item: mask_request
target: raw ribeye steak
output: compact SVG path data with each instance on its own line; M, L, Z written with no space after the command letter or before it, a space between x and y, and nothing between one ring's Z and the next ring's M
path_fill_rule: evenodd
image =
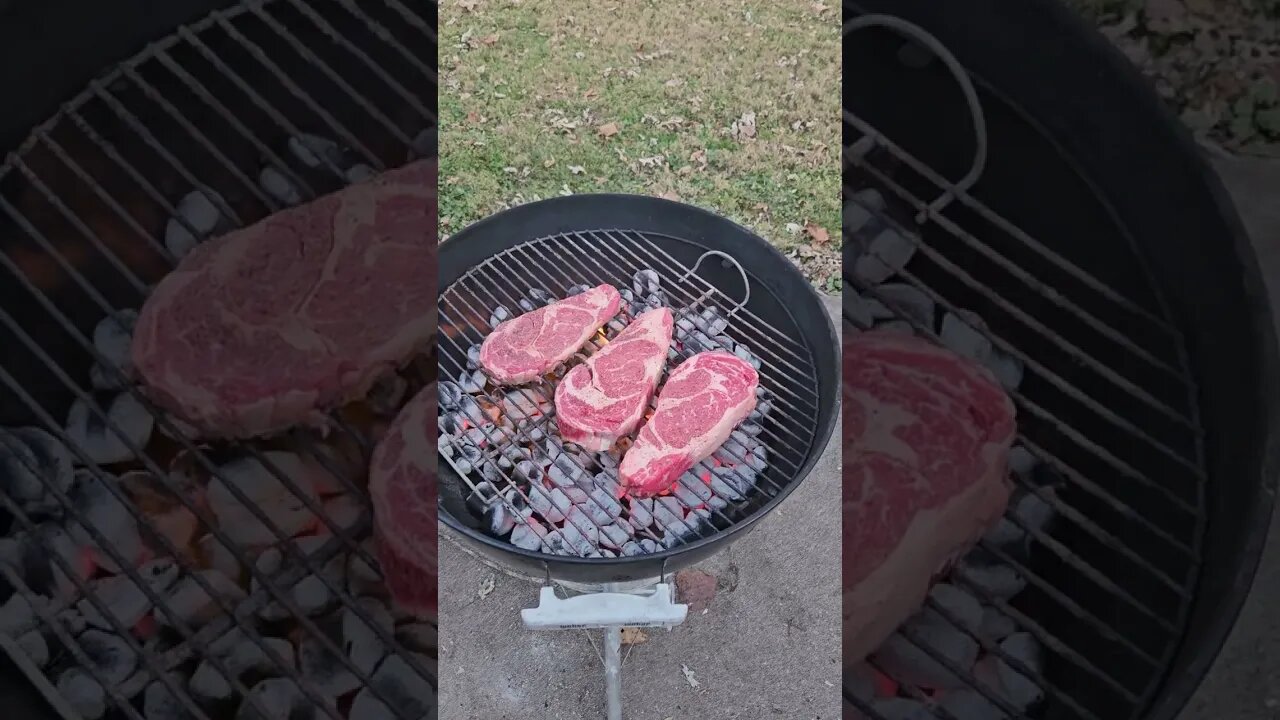
M501 323L490 333L481 346L480 365L496 383L508 385L515 385L529 382L548 372L579 350L593 334L618 312L621 300L619 293L612 285L603 284L578 294L537 309Z
M420 616L435 617L437 610L437 457L436 453L437 389L434 382L408 402L395 419L373 452L369 475L369 489L374 515L376 553L389 590L395 603L405 611Z
M664 493L672 488L680 476L698 462L711 454L727 440L732 432L755 408L758 374L749 363L728 352L714 351L696 354L674 369L659 395L654 414L641 430L634 444L620 463L619 474L623 492L636 497L647 497Z
M274 433L301 423L322 424L325 411L364 396L379 377L404 364L434 337L436 325L436 161L425 159L300 206L281 211L259 222L197 246L158 285L139 313L131 348L132 362L153 401L211 437L248 437Z
M631 434L638 426L648 406L666 363L672 338L673 322L671 311L665 307L647 311L640 315L617 336L585 362L574 367L563 379L556 389L555 398L558 425L562 438L592 451L607 451L620 437Z
M1012 488L1007 475L1007 458L1016 429L1014 406L994 378L981 365L908 333L877 330L854 335L846 330L843 352L843 644L846 664L862 660L922 605L932 581L977 541L1002 516Z

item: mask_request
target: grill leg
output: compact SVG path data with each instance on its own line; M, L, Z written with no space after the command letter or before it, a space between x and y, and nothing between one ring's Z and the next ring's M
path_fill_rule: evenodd
M604 655L606 690L607 716L608 720L622 720L621 681L621 660L620 656L621 636L621 628L614 626L606 629Z

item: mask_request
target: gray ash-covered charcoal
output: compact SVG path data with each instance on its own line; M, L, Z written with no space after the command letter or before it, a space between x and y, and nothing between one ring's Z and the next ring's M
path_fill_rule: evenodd
M853 269L854 275L865 281L875 284L881 283L905 267L917 250L918 238L905 235L892 227L884 227L871 240L865 253L856 259Z
M650 268L646 268L634 273L632 280L632 288L637 296L644 296L658 291L661 287L661 279L659 274L654 270Z
M557 523L564 520L564 512L568 510L572 503L562 490L558 489L549 490L539 486L531 486L529 492L530 505L538 516L551 523Z
M103 473L101 478L85 468L75 472L73 483L68 493L68 499L81 520L68 519L66 526L70 535L78 545L93 548L96 562L111 572L119 572L119 565L90 532L90 528L101 534L112 548L128 562L136 562L142 554L144 547L137 520L126 504L118 498L125 496L116 477Z
M646 552L638 542L626 542L621 549L620 554L625 557L644 555Z
M481 513L491 505L499 500L498 492L494 485L487 481L477 483L474 488L468 495L466 499L466 503L470 509L478 514Z
M234 720L314 720L320 717L326 717L302 691L294 680L283 678L268 678L260 681L250 689L249 696L241 704Z
M524 517L515 527L511 533L510 540L512 544L523 549L534 551L539 549L542 545L542 539L548 534L545 526L533 517Z
M654 509L654 501L650 498L643 499L633 498L628 499L628 520L633 527L637 530L642 530L651 526L654 521L653 513Z
M567 289L566 294L568 296L575 296L593 288L588 284L578 284L572 286Z
M516 524L516 518L503 502L491 504L484 512L484 519L486 531L495 536L502 537L511 532Z
M935 329L936 305L933 299L927 294L913 285L905 283L886 283L876 288L882 299L881 303L891 315L893 306L897 305L897 310L907 317L911 318L930 330Z
M88 629L77 638L77 642L104 681L114 685L122 683L132 674L137 666L138 658L137 654L123 638L113 632L109 632L96 629Z
M437 386L439 407L446 410L454 410L458 409L463 395L463 391L459 384L448 380L439 382Z
M544 471L540 466L533 462L526 460L516 464L515 469L517 475L535 485L541 486L544 475Z
M88 587L98 603L91 602L88 597L81 599L77 605L77 609L90 625L105 630L111 630L118 626L131 628L151 610L153 603L143 588L126 574L93 580ZM166 559L151 560L137 569L138 574L148 588L161 597L177 577L179 569L172 560Z
M760 359L743 345L739 344L734 347L733 352L734 355L750 364L757 371L761 369L762 363Z
M553 530L542 536L540 550L545 553L559 555L568 555L573 552L566 544L565 540L560 530Z
M600 535L599 526L583 512L582 507L574 506L568 511L564 525L560 530L566 544L576 555L585 556L598 549Z
M391 654L381 663L370 680L370 686L381 698L385 698L398 712L398 717L422 717L434 714L436 703L436 695L432 685L432 678L425 677L414 669L400 654ZM435 666L435 661L425 656L414 653L410 656L417 666L430 668ZM353 714L353 720L358 717L364 719Z
M575 458L566 452L556 456L547 472L548 477L555 485L562 488L575 485L579 477L583 475L584 471Z
M996 657L995 664L1001 686L1005 689L1007 698L1020 709L1025 709L1042 698L1044 692L1037 683L1007 662L1002 658ZM1043 665L1042 649L1038 640L1028 632L1017 632L1000 641L1000 649L1008 656L1020 662L1033 673L1041 672Z
M149 440L154 426L154 416L130 393L122 393L113 397L99 394L94 395L96 408L92 408L82 399L76 400L69 410L65 427L68 438L97 464L109 464L127 461L134 458L134 448L143 449ZM105 418L99 414L99 410L105 411Z
M164 236L165 247L177 259L185 255L218 226L223 219L218 207L223 201L220 195L213 191L193 190L179 200L175 207L178 216L170 218L166 225Z
M516 302L521 311L525 313L531 312L536 309L536 305L532 301L527 298L521 298Z
M540 288L530 288L528 292L528 297L532 300L541 305L545 305L555 302L556 298L551 293L544 289Z
M105 363L112 367L127 373L130 367L130 348L132 333L138 317L137 311L132 309L125 309L115 311L100 321L95 327L93 333L93 345Z
M480 368L480 355L481 345L477 344L472 346L468 349L466 367L471 370L475 370Z
M500 324L513 317L512 312L505 306L501 305L493 309L489 318L489 323L491 327L495 328Z
M303 200L302 192L298 186L278 168L271 166L266 166L259 172L258 181L260 188L277 201L286 206L292 206L300 204Z
M0 489L8 493L10 497L30 510L48 511L58 507L58 500L49 491L50 487L65 492L71 487L75 476L72 455L59 439L42 429L35 427L20 427L11 429L0 428Z
M600 542L602 546L606 546L615 549L620 549L630 541L634 534L634 530L630 524L625 522L620 522L602 526L600 529Z
M343 164L343 151L337 143L327 138L307 133L300 133L299 135L291 136L288 141L288 149L300 162L308 168L315 169L327 165L339 167Z
M589 501L583 504L591 518L598 525L606 525L621 516L623 506L610 494L601 488L596 488L589 493Z
M329 649L316 638L308 636L301 641L298 651L298 664L302 675L316 686L325 696L333 698L353 691L361 687L361 682L340 657Z
M728 321L716 306L711 306L704 309L691 319L696 328L707 335L712 336L722 335L728 326Z
M675 496L688 507L696 507L712 497L713 493L710 487L694 472L686 472L678 480L674 489Z
M742 487L742 481L733 467L721 466L713 469L710 488L716 496L729 501L743 500L744 494Z
M670 306L670 301L666 294L660 290L649 294L644 298L644 303L647 309L656 309Z
M89 673L77 667L73 667L60 674L56 684L58 695L84 720L96 720L104 715L106 709L107 697L104 689Z
M474 371L465 371L458 376L457 381L460 388L467 393L479 393L483 392L487 382L487 378L482 370L476 370Z
M184 680L178 673L168 673L166 678L168 683L157 680L152 681L145 689L143 695L143 714L146 720L186 720L195 717L171 687L176 688L185 696L186 692L183 688Z
M876 215L884 211L885 205L884 198L877 190L868 188L859 191L853 194L844 206L842 218L842 228L850 234L859 235L864 230L878 221Z

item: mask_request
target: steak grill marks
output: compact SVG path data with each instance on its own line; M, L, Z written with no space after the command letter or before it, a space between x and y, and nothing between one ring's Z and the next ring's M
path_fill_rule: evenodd
M255 615L270 606L303 640L366 688L356 705L392 717L416 718L422 713L403 703L404 680L429 698L435 685L434 661L414 652L325 568L352 559L377 577L377 564L364 542L371 525L360 487L312 441L299 436L298 447L348 497L358 499L356 517L339 521L251 442L227 447L257 461L328 533L305 551L224 472L205 447L192 442L175 422L157 412L85 332L86 314L116 315L118 303L139 304L150 283L172 266L176 254L155 232L157 217L199 239L214 229L180 209L170 194L172 185L199 190L220 217L219 232L316 196L353 178L345 160L318 151L310 174L284 158L306 127L336 139L370 173L405 162L418 129L436 123L427 101L405 88L435 86L435 70L408 46L434 49L435 35L428 22L396 0L359 5L343 0L321 5L282 0L222 12L159 43L97 82L33 135L0 174L29 192L22 198L0 195L0 211L18 227L24 242L6 246L0 257L10 287L27 302L0 305L0 329L19 357L44 367L37 381L19 364L0 368L0 384L31 411L29 418L57 437L166 560L142 567L75 504L65 488L49 482L14 445L14 438L0 433L0 450L42 481L55 515L83 528L104 562L109 560L151 608L176 616L155 571L174 581L192 562L156 525L155 517L121 489L90 447L79 444L50 408L46 386L75 397L95 425L137 458L136 465L152 474L166 500L190 513L216 549L246 569L254 584L243 600L230 599L196 572L180 576L210 596L217 616L199 628L181 619L172 624L178 641L161 646L144 641L150 629L122 624L112 603L51 540L49 519L0 492L0 504L69 586L71 594L48 599L9 553L0 570L13 593L4 607L28 609L11 619L16 633L37 623L65 648L79 673L128 718L225 717L238 705L267 717L283 702L325 717L344 718L319 678L304 672L256 627ZM86 358L115 380L118 390L154 415L153 422L199 471L216 479L276 541L283 556L280 572L263 570L249 550L219 526L219 517L170 478L166 461L115 416L85 382ZM298 600L301 581L322 588L396 658L387 672L354 661ZM196 701L179 670L194 658L216 669L239 698L229 711L212 712ZM258 670L275 678L250 687L214 647L232 633L261 658ZM335 415L336 434L368 454L373 441ZM76 606L98 615L110 635L67 623ZM294 32L326 34L335 45L313 52ZM106 647L132 658L128 664L103 664ZM404 110L394 120L378 107L389 96ZM255 180L245 170L255 156L268 164ZM9 312L14 307L35 307L36 320ZM380 86L349 80L362 72L376 77ZM376 148L357 139L379 137Z
M646 554L705 538L738 522L783 487L798 470L813 443L817 409L816 384L812 362L803 346L737 305L737 301L670 255L661 245L673 238L627 230L601 230L569 233L528 242L502 252L473 269L441 293L441 375L458 383L441 382L441 452L463 481L472 511L482 515L492 534L510 537L525 549L590 557L626 547L624 554ZM495 389L467 358L509 308L532 309L529 293L545 302L603 282L625 289L624 311L583 348L590 355L622 330L635 314L663 302L677 312L688 307L715 331L760 365L762 408L707 463L684 475L673 493L635 510L627 498L618 506L616 462L627 440L613 452L590 457L560 450L551 398L565 368L556 369L538 385ZM705 347L692 320L678 318L667 370ZM586 496L578 506L560 505L540 497L544 468L556 479L548 493L576 488ZM544 542L548 519L572 529L552 537L553 547ZM619 519L636 518L628 538L605 539L619 531ZM508 429L496 424L504 413L515 418ZM753 483L720 478L746 474ZM598 546L579 538L600 538ZM716 469L717 462L735 467Z
M1137 717L1159 686L1183 632L1200 561L1205 479L1195 384L1188 371L1182 340L1154 289L1139 303L1147 278L1139 273L1123 291L1100 279L1099 268L1080 266L1024 232L846 107L844 166L845 224L845 333L886 325L921 335L965 353L981 351L1015 369L997 373L1017 407L1024 472L1011 473L1019 492L1051 510L1050 525L1029 520L1012 501L1005 519L1027 545L1017 552L988 535L944 580L1009 619L1018 643L1001 642L980 631L941 593L930 596L924 607L935 623L910 623L899 631L894 646L946 670L956 682L947 689L922 686L886 669L874 653L868 665L873 678L846 678L845 702L872 720L908 710L951 720L974 720L991 716L1108 719ZM939 637L970 641L992 661L985 666L960 664ZM1008 569L1027 588L1014 597L992 588L983 568Z

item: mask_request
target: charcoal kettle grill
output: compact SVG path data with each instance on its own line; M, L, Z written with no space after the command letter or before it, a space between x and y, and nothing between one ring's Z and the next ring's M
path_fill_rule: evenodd
M620 332L630 304L642 310L645 277L673 310L714 310L725 326L714 333L750 350L757 363L762 391L776 408L762 417L757 437L768 445L768 463L750 492L736 493L701 516L689 513L680 534L635 555L519 547L494 533L485 519L505 505L516 519L535 486L514 467L493 466L488 477L497 487L476 502L481 479L475 465L498 460L499 446L489 441L479 460L460 468L461 455L442 452L440 479L441 520L462 549L501 571L544 583L537 607L522 611L524 623L531 629L602 629L608 718L621 718L620 633L623 626L672 627L683 621L688 609L673 599L672 573L720 551L780 504L810 470L830 437L837 411L836 374L838 351L834 330L817 295L801 274L762 238L711 212L667 200L627 195L581 195L542 201L510 209L470 226L440 245L440 375L442 382L457 378L462 385L475 372L478 344L505 314L497 307L532 309L540 298L550 301L605 281L624 291L623 314L590 343L603 344ZM508 429L538 459L555 434L553 407L546 405L537 421ZM583 486L616 494L616 468L604 464ZM700 349L678 334L666 371ZM484 406L501 405L505 389L484 382ZM699 505L713 496L704 484L699 496L682 493L667 500ZM442 405L442 442L455 422ZM543 398L551 397L554 387L543 387ZM593 515L604 523L617 517ZM744 459L731 451L725 459Z
M0 495L5 654L2 700L21 717L225 718L230 717L434 717L434 623L389 615L370 541L372 520L360 479L375 441L366 424L335 413L330 437L353 443L352 457L330 454L305 431L263 442L205 443L150 404L120 371L122 363L97 328L124 309L135 309L189 246L407 162L435 156L435 4L413 1L307 3L283 0L85 3L4 3L0 23L7 72L0 80L13 107L0 124L0 141L8 152L0 171L0 447L6 484L18 474L38 481L24 497L8 484ZM231 457L258 461L269 479L316 517L306 542L238 489L230 490L269 537L270 550L224 526L200 493L175 478L176 463L225 483ZM312 458L321 478L344 497L341 512L271 459L281 453ZM70 488L61 484L54 455L31 454L19 438L45 438L63 448L77 475ZM157 506L187 518L208 542L194 547L165 530ZM179 585L208 594L209 613L191 621L178 610ZM348 655L344 623L380 647L360 661ZM85 410L96 441L88 444L65 419L74 406ZM154 494L136 495L127 475L150 477ZM145 563L120 538L144 541ZM95 505L80 493L92 486L105 492ZM130 460L101 454L118 443ZM434 374L434 361L406 370ZM121 508L104 523L104 507Z
M1249 589L1269 524L1277 472L1277 345L1272 316L1250 244L1225 193L1190 139L1126 59L1057 2L986 0L969 3L862 0L844 3L846 67L861 68L844 86L845 333L881 326L920 335L987 361L1014 401L1019 419L1016 496L1037 500L1054 518L1042 526L1011 508L1001 529L1025 540L1014 552L989 535L942 580L969 593L1009 622L1018 644L994 640L932 594L924 607L943 627L908 623L892 641L897 653L873 652L859 676L845 676L846 716L882 719L888 711L954 720L999 717L1172 720L1216 656ZM930 642L941 635L961 639L989 664L960 665L956 655ZM894 662L906 654L946 668L947 678L933 687L921 685L924 669ZM1026 588L1007 596L979 575L998 566Z

